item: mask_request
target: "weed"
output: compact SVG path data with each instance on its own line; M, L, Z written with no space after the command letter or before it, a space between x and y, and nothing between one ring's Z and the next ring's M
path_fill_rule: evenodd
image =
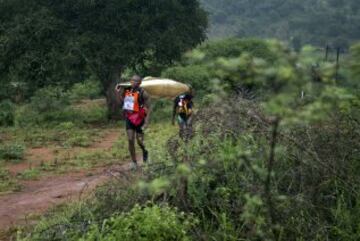
M11 175L9 171L2 168L0 168L0 193L12 191L18 191L22 188L21 187L17 182Z
M124 213L120 215L116 215L104 221L102 225L93 224L90 228L90 230L83 238L79 239L83 241L88 240L98 240L98 236L103 240L156 240L160 241L175 240L187 241L191 239L189 234L191 229L199 221L188 215L179 211L175 208L171 208L165 205L165 206L160 207L156 205L146 207L142 207L136 205L129 213ZM130 230L129 227L133 227Z
M71 147L77 146L82 147L86 147L90 146L91 142L91 141L90 137L85 134L81 135L72 135L70 138L63 142L64 147L68 148Z
M0 159L7 160L11 160L17 162L19 161L17 160L22 160L24 156L25 150L26 148L24 144L16 143L10 143L12 144L7 144L3 146L0 147Z
M27 169L22 172L23 173L18 174L18 176L20 179L27 180L35 180L39 179L40 174L40 170L37 168L29 168L31 169Z

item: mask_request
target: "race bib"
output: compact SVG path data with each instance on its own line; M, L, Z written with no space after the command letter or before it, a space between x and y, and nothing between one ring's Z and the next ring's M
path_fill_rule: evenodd
M123 109L125 110L134 111L135 100L134 96L127 96L124 98L124 102Z

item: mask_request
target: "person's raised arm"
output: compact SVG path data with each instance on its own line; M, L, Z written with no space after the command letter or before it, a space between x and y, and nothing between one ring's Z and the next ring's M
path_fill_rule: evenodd
M119 84L118 83L115 87L115 91L116 95L120 100L121 101L123 101L124 97L125 88L123 87Z

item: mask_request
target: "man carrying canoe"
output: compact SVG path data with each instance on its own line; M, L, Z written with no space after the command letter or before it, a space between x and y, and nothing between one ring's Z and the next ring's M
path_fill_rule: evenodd
M145 147L144 142L144 134L143 130L147 128L149 122L150 110L150 99L148 93L144 89L140 87L142 81L141 76L135 75L130 79L130 88L123 88L120 84L116 85L115 90L120 93L120 97L123 104L123 107L126 124L126 129L128 140L128 147L131 157L132 161L131 165L131 169L136 169L138 165L136 157L135 146L135 137L138 144L142 150L143 156L143 162L146 163L148 159L148 152Z

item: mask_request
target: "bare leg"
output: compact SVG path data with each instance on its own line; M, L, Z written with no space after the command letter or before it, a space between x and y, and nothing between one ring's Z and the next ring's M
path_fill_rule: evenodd
M135 145L135 131L133 130L129 129L127 130L128 142L128 147L131 157L132 161L135 162L136 162L136 158Z
M144 134L136 133L136 135L137 143L143 151L145 150L144 139Z
M192 138L192 116L189 116L186 122L186 138L187 140Z
M140 147L142 149L143 155L143 161L146 162L148 157L148 153L145 147L144 142L144 134L142 133L137 133L136 135L137 143Z
M182 123L180 124L179 125L179 135L182 140L184 137L184 129L185 131L184 124Z
M185 135L186 124L184 120L183 119L179 120L181 119L178 120L179 130L179 137L182 139L184 139Z

